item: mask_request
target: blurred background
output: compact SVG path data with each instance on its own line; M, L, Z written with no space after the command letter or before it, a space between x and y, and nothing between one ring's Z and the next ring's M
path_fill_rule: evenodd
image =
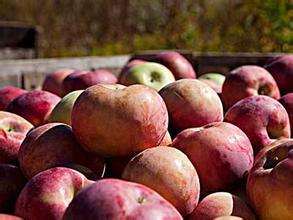
M38 45L41 57L89 56L100 55L127 54L142 50L169 49L188 49L200 52L214 51L223 52L293 52L293 8L291 0L196 0L148 0L144 1L134 0L47 0L43 1L31 0L0 0L0 20L18 22L38 27L40 38Z

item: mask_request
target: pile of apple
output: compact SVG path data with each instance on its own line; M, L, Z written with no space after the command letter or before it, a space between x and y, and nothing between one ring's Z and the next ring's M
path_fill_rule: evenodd
M241 219L279 219L286 220L293 219L293 141L290 137L293 120L293 55L285 55L274 58L264 67L249 65L238 67L225 76L217 73L210 73L202 75L196 79L196 74L189 62L177 52L168 51L160 53L150 60L131 60L123 68L118 78L107 70L90 71L67 69L61 69L47 75L40 90L27 91L13 87L0 88L0 213L0 219L50 220L125 219L165 219L216 220Z

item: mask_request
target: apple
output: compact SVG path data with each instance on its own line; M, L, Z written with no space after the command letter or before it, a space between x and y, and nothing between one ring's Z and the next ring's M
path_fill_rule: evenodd
M5 163L15 163L17 160L17 156L19 149L19 148L27 133L33 126L32 124L23 118L15 114L3 111L0 111L0 164Z
M217 84L218 86L222 87L226 77L224 77L226 76L220 73L205 73L201 75L197 78L200 79L205 79L210 80Z
M219 122L223 120L223 109L221 101L219 97L216 92L211 89L210 87L196 79L181 79L166 86L159 91L159 93L165 101L168 111L170 119L170 125L177 133L187 128L195 127L199 127L207 124L213 122Z
M214 219L218 217L229 216L235 216L240 217L243 219L255 220L256 218L254 214L247 204L240 198L227 192L217 192L208 195L202 199L196 208L188 218L190 220L210 220Z
M126 79L122 79L126 76L125 75L131 67L136 66L134 65L145 63L146 61L138 59L134 59L129 61L128 60L128 64L127 62L126 64L121 70L118 77L118 82L124 81Z
M216 122L197 128L193 128L187 129L178 134L174 140L171 146L177 148L185 153L194 165L199 176L202 192L205 193L231 189L245 177L253 164L253 150L250 141L243 131L242 131L237 127L232 124L224 122Z
M47 220L58 220L62 219L63 215L69 204L76 195L84 188L93 183L93 181L87 180L85 176L78 172L74 170L67 168L59 167L55 167L42 172L32 178L28 182L22 190L17 200L15 208L15 214L23 218L28 220L32 219Z
M124 169L127 164L132 158L134 155L132 156L108 158L106 162L106 175L110 177L119 178L120 178ZM163 139L159 145L162 146L168 146L172 144L172 140L169 132L167 131Z
M148 86L156 90L157 91L159 90L166 85L170 83L175 81L174 77L171 71L164 66L160 64L152 62L146 62L139 64L135 65L128 69L128 70L121 79L121 84L128 86L131 85L136 84L140 84Z
M224 121L229 122L235 125L244 131L249 138L256 154L260 149L271 143L276 139L284 137L289 139L290 135L290 127L288 115L284 107L276 100L268 96L260 95L256 96L251 96L241 100L234 105L229 109L225 115Z
M25 184L26 181L19 168L13 165L7 164L0 164L0 212L9 212L13 211L16 200L17 197Z
M23 218L18 217L18 216L7 214L0 214L0 220L23 220Z
M291 93L289 93L283 96L279 99L279 102L283 105L286 110L288 114L290 123L291 133L292 135L293 129L293 92Z
M259 66L249 65L245 65L247 66L242 66L237 68L232 71L227 75L222 88L222 99L225 110L227 110L237 102L240 100L250 96L261 95L266 95L271 97L275 99L280 99L280 94L279 89L276 82L269 72L265 69Z
M27 92L27 91L16 87L10 86L6 86L1 88L0 89L0 111L2 111L6 110L7 107L11 101L20 95L21 95Z
M19 96L15 99L8 105L7 110L8 111L19 115L27 120L35 126L38 126L46 123L51 112L55 106L61 99L60 97L53 94L49 92L41 90L34 90L23 94Z
M67 76L75 71L74 69L66 68L62 69L59 69L47 74L42 84L42 90L48 91L56 95L61 97L64 93L62 90L62 85L63 81Z
M173 147L159 146L158 147L147 149L137 155L130 160L123 171L122 178L129 181L139 183L149 187L157 192L172 204L184 216L189 214L196 208L199 198L200 190L199 179L196 171L193 165L184 153Z
M71 125L71 112L74 104L79 95L84 91L82 90L75 90L77 91L73 91L64 96L56 105L52 111L49 117L48 121L51 122L59 122Z
M76 140L73 134L70 126L60 123L49 123L31 130L22 143L19 150L18 157L20 167L23 173L28 179L40 172L49 168L62 165L68 163L76 163L87 167L95 172L98 176L102 176L104 169L104 162L102 158L89 154L82 149Z
M293 181L293 140L280 144L272 148L268 148L264 154L255 161L254 165L249 174L248 177L246 190L250 201L253 207L260 218L261 219L292 219L293 215L292 211L293 209L293 193L292 189Z
M276 81L282 94L284 95L287 93L292 93L293 91L293 55L291 54L287 54L289 55L284 55L277 57L270 62L265 65L265 69L267 69L272 75Z
M89 71L76 71L67 76L64 80L62 84L64 95L72 91L79 90L83 90L93 85L100 84L98 83L102 83L113 84L118 82L117 78L114 74L107 70L99 69L101 70Z
M243 218L235 216L220 216L222 217L217 217L212 220L245 220Z
M78 141L86 151L108 158L123 156L131 156L147 148L156 146L161 143L167 131L168 123L168 114L166 106L163 100L155 90L143 85L135 85L120 89L113 90L99 85L95 85L85 90L77 99L73 107L72 114L72 125L73 131Z
M222 87L221 87L213 81L208 79L202 78L198 78L198 80L206 84L211 88L218 94L220 95L222 92Z
M97 219L101 220L112 219L129 219L152 220L162 220L166 219L175 220L183 220L183 219L176 209L167 201L154 191L143 185L116 179L104 179L97 181L82 191L73 199L64 215L63 220L72 220Z
M196 74L190 62L183 56L179 53L175 51L165 51L156 55L152 61L155 62L159 63L167 67L173 74L176 80L185 78L189 78L193 79L196 78Z

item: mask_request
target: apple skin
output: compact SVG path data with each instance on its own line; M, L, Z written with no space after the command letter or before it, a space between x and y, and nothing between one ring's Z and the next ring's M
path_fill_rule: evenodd
M279 101L284 107L286 110L288 114L290 123L291 133L292 135L293 131L293 93L289 93L285 95L280 98Z
M7 108L7 111L14 113L19 115L27 120L35 126L39 126L46 123L51 112L55 106L61 99L60 97L53 94L49 92L41 90L34 90L23 94L19 96L10 103Z
M223 109L221 101L219 97L216 92L212 90L209 86L198 80L194 79L181 79L166 86L159 91L159 93L165 101L168 111L170 119L170 125L177 133L185 129L193 127L198 127L214 122L219 122L223 120Z
M193 165L184 153L173 147L159 146L158 147L147 149L138 154L129 161L122 174L122 178L129 181L139 183L149 187L157 192L172 204L180 212L182 216L185 216L193 211L197 205L199 199L200 189L199 179L196 171Z
M260 219L292 219L293 215L292 211L293 209L293 193L292 189L293 181L293 139L280 144L272 148L268 148L266 152L256 160L248 176L247 184L246 188L248 196L253 208L254 208Z
M133 156L119 157L111 158L107 159L106 164L106 175L110 176L108 177L120 178L124 169L127 164L132 158L134 155ZM163 139L159 145L160 146L168 146L172 144L172 140L169 132L167 131Z
M73 106L75 102L78 97L84 90L75 90L77 91L73 91L64 96L56 105L52 111L49 117L48 121L51 122L59 122L71 125L71 113Z
M19 150L18 157L20 167L23 173L28 179L40 172L49 168L68 163L76 163L87 167L95 172L98 176L102 176L104 169L104 160L97 156L92 155L84 151L80 146L73 135L71 127L65 124L59 123L49 123L31 130L22 143Z
M22 190L17 200L15 208L15 214L27 220L39 219L46 220L58 220L62 219L65 211L69 204L76 195L84 188L88 186L94 182L94 181L87 180L85 176L78 172L74 170L67 168L59 167L55 167L42 172L32 178L28 182Z
M217 84L213 81L208 79L202 78L198 78L198 80L206 84L211 88L218 94L221 94L222 92L222 88Z
M183 56L179 53L175 51L165 51L156 55L152 61L155 62L159 63L167 67L173 74L176 80L186 78L195 79L196 77L196 73L193 68L190 62Z
M274 140L282 137L286 138L290 138L290 129L289 118L287 113L284 107L276 100L268 96L259 95L257 96L251 96L239 101L229 109L225 115L224 121L231 123L235 125L245 132L251 142L254 149L255 154L261 149L267 145L271 144Z
M293 56L292 54L284 55L277 57L270 62L265 65L265 69L269 71L276 81L282 94L284 95L288 93L292 93L293 91Z
M169 69L162 65L157 63L151 62L143 62L145 63L137 64L135 65L128 69L128 70L121 79L121 84L128 86L131 85L136 84L140 84L148 86L158 91L163 87L168 84L175 81L175 79L172 73Z
M280 92L276 82L269 72L265 69L261 67L252 65L242 66L237 68L233 70L227 75L222 88L222 95L221 97L223 102L224 108L226 111L237 102L240 100L250 96L261 95L266 95L271 97L275 99L280 99Z
M222 87L226 77L225 76L225 75L218 73L205 73L201 75L197 78L200 79L205 79L213 81L215 83L221 87Z
M18 217L18 216L7 214L0 214L0 220L23 220L23 218Z
M231 189L244 178L253 165L253 150L250 142L247 136L237 127L229 123L223 122L215 122L199 128L193 128L187 129L178 134L174 140L171 146L177 148L185 153L193 164L199 176L201 187L201 192L204 193L214 192L218 191Z
M134 65L145 63L146 61L138 59L133 59L135 60L131 60L127 63L126 64L121 70L118 77L118 82L120 83L124 81L125 79L124 80L125 75L131 67L136 66Z
M144 185L139 184L116 179L105 179L97 181L85 189L76 196L70 204L64 215L63 220L77 220L81 219L84 220L97 219L101 220L112 219L122 219L120 220L129 219L152 220L161 220L165 219L176 220L182 220L182 217L174 207L157 193Z
M15 163L17 160L17 156L20 146L26 135L29 130L33 128L33 125L29 122L23 118L15 114L3 111L0 111L0 164L5 163Z
M163 100L156 91L146 86L140 85L135 85L116 90L106 88L99 85L95 85L85 90L78 98L73 106L72 115L72 126L74 134L79 142L85 150L107 158L123 156L131 156L147 148L156 146L161 143L167 131L168 123L168 114L166 106Z
M26 182L26 180L22 174L20 169L17 167L13 165L7 164L0 164L0 212L10 212L14 210L16 199Z
M0 111L4 111L12 100L18 97L18 96L23 94L27 92L27 91L16 87L10 86L7 86L0 88Z
M42 90L44 90L52 93L56 95L61 97L64 93L62 89L62 85L63 81L67 76L75 71L74 69L65 68L63 69L59 69L46 75L42 85Z
M234 195L227 192L217 192L208 195L202 199L196 208L188 218L190 220L212 220L218 217L227 216L235 216L240 217L243 219L255 220L256 218L254 214L247 204L240 198Z
M83 90L93 85L95 85L101 83L113 84L117 83L118 79L117 78L114 74L107 70L99 69L101 70L89 71L76 71L67 76L64 80L62 85L63 89L64 95L72 91L79 90Z

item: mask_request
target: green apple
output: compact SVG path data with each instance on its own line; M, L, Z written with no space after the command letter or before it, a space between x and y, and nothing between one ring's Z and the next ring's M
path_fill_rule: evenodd
M77 90L72 92L71 92L64 96L54 108L49 117L49 122L59 122L71 125L71 111L74 104L79 95L84 91L82 90Z
M222 74L218 73L206 73L198 77L198 79L205 79L210 80L217 84L217 85L222 86L224 82L225 78L226 77Z
M175 81L175 79L171 71L166 67L160 64L152 62L144 62L146 63L138 64L132 67L126 72L125 76L121 81L121 83L128 86L128 85L137 84L142 84L150 87L158 91L163 87L168 84Z

